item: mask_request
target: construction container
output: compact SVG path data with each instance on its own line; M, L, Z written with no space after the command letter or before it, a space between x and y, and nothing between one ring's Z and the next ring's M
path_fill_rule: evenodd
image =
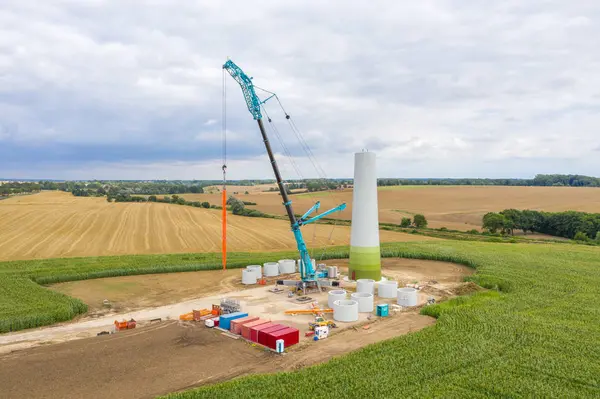
M262 269L261 265L248 265L246 268L246 270L252 270L255 272L256 276L257 280L258 279L262 278Z
M347 291L339 289L341 290L333 290L329 291L328 296L328 304L329 308L333 308L334 306L334 302L338 300L342 300L346 299L347 295Z
M231 321L236 319L243 318L248 316L248 313L240 312L233 312L235 313L225 314L220 316L219 325L220 328L227 330L231 329L230 328Z
M267 346L267 340L271 333L276 331L283 330L289 328L289 327L284 325L278 324L277 324L273 326L265 329L258 332L258 335L257 342L262 345Z
M283 260L279 260L278 265L279 263L279 273L282 274L290 274L295 272L295 260L285 259Z
M257 283L257 277L256 270L254 269L245 269L243 270L242 271L242 284L247 285L252 285Z
M245 323L241 325L241 334L244 338L249 339L250 339L250 330L252 327L271 322L268 320L262 319L258 319L253 321Z
M214 321L214 325L215 327L219 327L220 323L220 317L216 317L212 319Z
M373 312L374 308L374 298L373 294L367 293L361 293L357 292L351 294L351 299L357 301L358 305L358 312Z
M255 316L250 316L242 318L241 318L234 320L231 321L230 326L230 331L235 334L241 334L241 327L243 324L251 322L259 319L259 317Z
M417 291L415 288L411 288L405 287L407 288L399 288L397 291L397 304L401 306L408 307L417 306Z
M298 343L300 337L299 330L294 328L289 327L285 329L272 332L267 335L267 344L266 346L274 350L276 349L276 344L277 340L283 340L286 348Z
M363 293L367 293L374 294L374 291L375 281L371 279L360 279L358 280L357 281L356 292Z
M389 305L387 304L381 304L377 305L377 316L382 317L387 317L389 314Z
M263 264L264 270L263 270L265 278L266 277L274 277L279 275L279 264L275 262L268 262Z
M358 302L354 300L338 300L334 302L333 312L333 316L335 321L346 322L353 322L358 320Z
M378 296L381 298L393 298L397 297L398 283L397 281L380 281L378 284L377 292L378 290Z
M254 342L258 342L258 336L259 332L269 328L277 325L278 324L272 322L268 322L268 323L261 324L250 328L250 340Z

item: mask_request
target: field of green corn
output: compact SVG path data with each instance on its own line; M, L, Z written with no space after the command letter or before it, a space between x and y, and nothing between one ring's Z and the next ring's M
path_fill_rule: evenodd
M497 289L459 298L423 309L425 313L439 318L436 324L419 332L376 344L324 364L293 372L248 377L192 391L170 395L169 399L219 398L223 397L286 398L344 397L379 398L428 397L460 398L517 397L600 398L600 252L598 248L569 245L502 244L447 241L448 242L392 244L383 249L389 256L398 251L401 255L422 258L454 259L474 265L479 272L472 279L481 285Z
M510 244L452 241L385 244L382 248L382 255L453 261L477 268L477 274L471 277L477 283L492 290L425 308L424 312L438 318L436 325L416 333L380 343L321 365L294 372L245 378L188 392L173 394L170 398L235 397L518 397L600 397L600 248L565 244ZM214 269L220 267L220 257L214 254L158 255L59 259L0 263L0 332L6 332L67 320L86 311L86 306L79 301L47 289L40 284L82 279L135 274ZM295 256L294 252L229 254L230 268ZM327 250L325 258L348 257L347 247Z

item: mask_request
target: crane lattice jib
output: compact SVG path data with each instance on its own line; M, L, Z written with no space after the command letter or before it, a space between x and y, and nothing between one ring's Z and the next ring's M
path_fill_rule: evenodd
M222 66L234 79L241 87L249 112L252 114L254 119L258 120L262 119L261 108L261 102L255 92L252 79L245 74L242 69L237 66L233 61L229 60Z

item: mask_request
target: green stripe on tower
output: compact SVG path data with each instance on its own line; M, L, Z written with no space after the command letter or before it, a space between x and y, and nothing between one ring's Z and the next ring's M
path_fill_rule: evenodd
M375 247L360 247L352 246L350 249L349 272L349 277L354 280L361 279L372 279L378 282L381 278L381 271L380 248L379 246Z

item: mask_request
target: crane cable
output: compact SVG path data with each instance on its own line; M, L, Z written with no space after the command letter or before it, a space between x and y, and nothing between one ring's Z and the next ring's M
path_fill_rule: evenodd
M226 206L227 200L226 187L227 181L226 177L227 161L227 126L226 121L227 117L226 106L227 103L226 98L226 72L223 68L222 93L222 172L223 176L222 197L222 264L223 270L226 270L227 258L227 210Z
M317 174L323 182L325 185L327 181L326 173L320 165L301 132L295 123L285 109L278 97L275 95L279 105L283 112L291 128L299 142L307 157L312 164ZM275 133L283 148L285 156L289 158L292 165L300 177L305 180L286 146L266 110L266 108L263 103L263 108L270 124L274 129ZM334 219L334 223L327 242L331 243L333 235L338 223L338 219ZM316 239L316 224L314 225L312 242L313 250L313 259L314 257L314 246ZM325 246L319 260L322 260L327 250L327 246ZM263 91L274 94L271 92L256 86L254 87ZM334 200L338 200L337 195L333 194ZM314 201L313 195L309 193L309 197Z
M264 104L263 103L262 108L267 118L270 127L282 148L285 157L288 158L290 163L295 171L297 175L301 180L305 180L300 168L294 159L291 153L281 135L277 127L270 116ZM311 245L311 248L308 248L312 251L311 258L314 258L315 250L314 248L316 239L316 223L313 226L313 233ZM314 197L309 191L309 196L313 202L314 201ZM285 179L283 182L289 184Z

